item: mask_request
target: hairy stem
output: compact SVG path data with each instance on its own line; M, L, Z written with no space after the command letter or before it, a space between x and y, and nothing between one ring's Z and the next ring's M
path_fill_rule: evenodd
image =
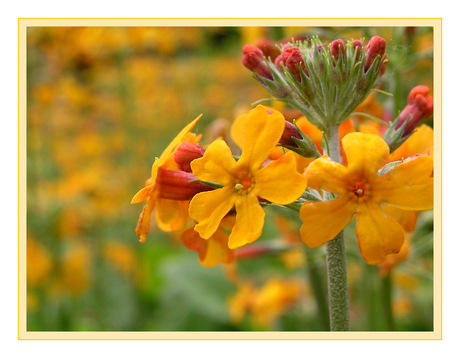
M329 300L330 324L331 331L351 331L349 308L349 298L347 276L347 270L345 248L343 230L335 238L326 244L326 252ZM329 133L326 133L328 146L328 155L336 162L341 162L340 151L340 144L338 130L338 126L329 129Z

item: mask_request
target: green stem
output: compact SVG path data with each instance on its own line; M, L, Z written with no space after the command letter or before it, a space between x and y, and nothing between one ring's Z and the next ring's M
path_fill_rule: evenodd
M344 235L342 230L337 236L326 244L327 273L328 277L329 300L330 326L331 331L351 331L349 308L349 298L347 276L347 270L345 248ZM326 133L329 150L328 155L336 162L341 162L340 153L340 146L338 130L338 125L329 129L329 133Z
M386 276L382 278L382 303L383 309L388 331L394 331L395 329L393 312L392 307L392 282L391 271Z

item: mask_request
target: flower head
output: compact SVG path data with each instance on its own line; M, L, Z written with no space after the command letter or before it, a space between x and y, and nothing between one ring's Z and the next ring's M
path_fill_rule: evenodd
M379 169L389 153L389 147L382 138L374 134L352 133L345 136L342 141L348 164L346 167L331 160L327 155L312 162L305 173L309 187L338 195L330 201L307 202L301 207L300 215L303 222L301 229L301 239L308 247L315 247L333 239L351 220L356 213L356 233L362 256L370 264L382 263L387 254L398 253L404 240L404 231L395 220L383 212L381 205L385 204L408 210L430 210L433 206L433 159L426 154L402 162L383 175L379 175Z
M294 41L283 46L282 52L274 61L263 58L263 51L254 46L248 45L243 46L243 64L253 72L255 77L267 90L271 95L288 103L298 110L316 126L323 131L327 131L331 125L340 125L365 98L370 92L382 71L388 59L385 52L386 44L384 39L376 36L372 38L364 48L361 41L344 41L340 39L334 40L329 46L325 46L317 37L313 37L308 41Z
M233 249L254 241L260 236L264 223L264 211L259 203L259 199L283 205L291 203L301 196L306 186L305 178L296 171L295 160L293 153L289 153L277 160L264 165L270 153L280 139L285 127L285 121L280 112L268 110L260 105L250 112L244 122L244 140L242 154L237 162L233 157L230 149L224 141L216 140L208 147L203 157L195 160L191 164L193 174L201 180L220 184L224 187L209 192L205 192L195 195L190 204L189 213L191 218L198 222L195 228L202 238L209 239L217 230L223 217L234 207L236 211L236 222L229 237L229 247Z

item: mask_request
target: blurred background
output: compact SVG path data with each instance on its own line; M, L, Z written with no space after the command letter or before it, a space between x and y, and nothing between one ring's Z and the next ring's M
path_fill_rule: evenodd
M181 128L199 115L204 115L193 131L204 134L204 142L208 143L218 135L227 136L230 124L237 115L249 111L253 102L269 96L241 63L242 45L257 45L264 39L276 44L295 37L318 35L325 44L337 38L367 40L376 34L386 39L389 59L385 74L379 81L379 88L394 95L375 94L360 110L380 118L387 112L393 118L404 108L409 90L420 84L433 88L433 36L431 28L367 28L139 27L29 27L27 37L27 330L32 331L206 331L269 330L304 331L327 330L327 323L319 313L324 312L324 281L325 277L324 248L308 249L298 239L298 219L268 209L263 235L256 243L267 244L268 251L241 252L234 264L205 268L200 265L196 253L185 248L178 234L165 234L153 225L145 244L140 244L134 230L143 204L130 205L131 199L149 177L152 163ZM420 213L414 232L410 233L411 243L409 254L389 269L366 265L359 253L352 223L346 229L352 324L352 330L403 330L420 331L433 329L432 212ZM272 106L288 114L290 110L273 101ZM392 298L390 308L385 302L388 295ZM433 127L432 118L424 122Z

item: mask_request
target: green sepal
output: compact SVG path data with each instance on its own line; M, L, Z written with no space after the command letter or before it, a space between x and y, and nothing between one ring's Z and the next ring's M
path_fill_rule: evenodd
M219 189L224 187L224 185L217 183L207 181L203 181L198 179L194 180L190 180L189 183L196 183L198 182L209 186L212 187Z
M391 122L389 127L382 137L389 147L391 153L396 149L405 141L409 138L412 133L403 137L404 130L411 116L409 115L402 125L396 130L396 124L397 126L399 116L395 120Z

